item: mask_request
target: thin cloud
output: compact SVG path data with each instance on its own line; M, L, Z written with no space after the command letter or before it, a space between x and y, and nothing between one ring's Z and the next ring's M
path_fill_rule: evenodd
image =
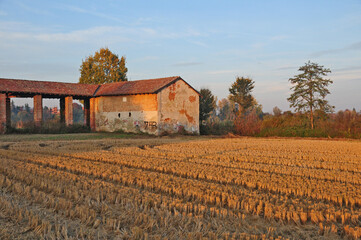
M273 93L277 93L275 92L282 93L286 94L291 85L287 82L271 82L273 83L267 82L269 83L257 83L256 86L255 90L258 94Z
M30 31L23 30L13 31L9 29L0 30L0 41L24 40L29 40L47 42L72 42L76 43L83 42L105 41L110 42L141 42L145 40L156 39L183 38L197 33L186 31L169 32L165 30L161 30L149 28L145 28L104 26L99 26L86 29L82 29L68 32L50 33L45 32L45 30L39 31Z
M188 42L198 46L204 47L208 47L208 45L200 41L188 40Z
M185 67L199 65L204 64L201 62L181 62L177 63L171 65L173 66L178 67Z
M15 4L19 7L25 10L26 11L30 12L35 14L49 16L53 14L50 14L50 12L38 9L39 8L34 8L30 6L18 1L14 1Z
M145 56L136 60L141 61L149 61L157 60L161 59L157 56Z
M219 70L217 71L213 71L207 72L207 74L214 75L225 74L230 73L234 73L234 74L238 72L237 70Z
M89 42L89 39L94 39L97 37L103 37L107 34L111 33L115 30L122 32L124 32L124 29L115 28L111 27L97 27L88 29L72 31L65 33L36 33L16 32L0 31L0 35L1 39L6 40L32 40L46 42ZM119 40L123 40L124 41L128 39L122 37L121 39L119 35L115 37Z
M338 81L336 82L348 81L358 79L360 79L361 73L361 68L357 69L341 71L335 71L332 73L330 75L331 80Z
M347 51L357 50L361 50L361 41L349 45L345 47L336 49L332 49L326 50L315 52L312 54L310 55L314 57L319 57L325 55L331 54L335 54Z
M286 66L284 67L280 67L275 69L278 70L282 70L280 71L285 70L297 69L300 67L292 66Z
M84 42L88 41L91 37L102 36L106 34L111 33L116 30L119 31L123 30L124 33L124 29L117 28L111 27L96 27L92 28L83 30L72 31L68 33L54 33L40 34L35 36L36 39L39 40L47 42L52 42L56 41L61 42ZM117 40L122 40L124 41L128 39L123 37L123 38Z
M107 14L92 10L90 10L71 5L62 5L62 7L61 8L72 12L81 13L90 15L105 19L113 21L120 23L124 23L125 22L116 17L111 16Z
M339 72L352 71L356 71L361 70L361 66L349 66L351 67L347 67L335 69L334 68L333 72Z
M279 41L284 40L289 38L289 36L285 35L276 35L278 36L274 36L270 38L270 40L275 41Z
M0 16L7 16L8 14L4 11L0 10Z

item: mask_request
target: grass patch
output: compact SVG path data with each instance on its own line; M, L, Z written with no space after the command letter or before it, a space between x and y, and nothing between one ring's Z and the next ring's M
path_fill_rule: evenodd
M68 134L12 134L0 135L0 142L8 142L31 141L43 141L66 140L70 141L75 140L86 140L109 139L117 139L140 138L144 138L144 135L139 135L128 133L72 133ZM151 136L145 136L149 138Z

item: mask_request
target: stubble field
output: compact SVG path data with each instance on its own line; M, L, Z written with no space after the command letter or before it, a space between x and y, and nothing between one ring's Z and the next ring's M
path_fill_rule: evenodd
M81 140L7 141L2 139L0 143L0 239L287 239L356 239L361 237L361 141L241 138L213 139L189 138L158 138Z

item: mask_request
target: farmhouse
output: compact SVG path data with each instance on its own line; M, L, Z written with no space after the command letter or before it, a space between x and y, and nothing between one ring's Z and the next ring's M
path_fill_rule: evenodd
M32 97L34 101L34 124L40 128L42 124L43 114L42 98L56 98L60 100L60 121L68 125L73 125L73 99L84 100L84 124L90 127L94 131L105 131L110 132L121 130L128 132L145 132L151 134L159 135L165 133L175 133L183 131L195 134L199 134L199 93L179 76L173 77L113 83L100 85L92 84L84 84L38 81L8 79L0 78L0 132L4 133L7 127L11 126L10 98L17 97Z

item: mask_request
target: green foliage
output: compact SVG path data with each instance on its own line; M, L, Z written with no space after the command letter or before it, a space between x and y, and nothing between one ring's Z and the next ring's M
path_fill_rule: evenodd
M75 103L73 103L73 120L74 124L83 124L84 122L84 112L82 108L82 105Z
M209 118L204 125L202 123L200 126L200 134L203 135L225 135L228 133L229 133L233 132L234 128L234 122L229 120L226 120L222 121L219 119L218 118L212 119Z
M357 113L356 111L344 110L346 111L340 111L336 114L332 113L327 114L321 111L315 111L315 123L318 127L314 129L309 129L309 118L308 114L302 113L298 113L294 114L290 112L286 112L280 115L271 115L265 116L262 122L261 130L258 136L267 137L271 136L290 137L322 137L333 138L337 137L344 138L361 138L361 113Z
M94 84L99 84L110 83L114 82L127 81L127 72L128 70L125 66L126 60L124 56L119 59L118 55L114 54L107 48L101 48L94 56L90 56L85 59L82 63L80 70L81 75L79 79L79 83Z
M200 91L200 95L199 114L199 118L200 122L207 119L216 106L216 99L215 97L209 89L202 88Z
M55 134L76 133L86 133L91 132L90 128L81 124L76 124L68 126L55 120L51 121L51 120L44 122L42 126L40 127L35 126L33 122L28 122L24 124L23 128L12 128L8 129L7 133L26 134Z
M235 116L235 106L234 102L230 102L228 99L224 98L225 99L221 99L218 103L218 107L219 111L218 116L221 121L226 120L234 120Z
M230 94L229 99L234 102L238 104L239 110L241 114L245 113L249 108L253 107L256 103L255 99L254 98L251 93L254 87L254 82L252 79L248 78L241 77L237 77L236 80L229 89Z
M288 80L294 85L290 88L293 92L289 98L287 99L290 103L290 107L295 108L299 112L303 111L309 113L310 123L312 130L314 127L314 111L319 110L325 112L331 112L334 107L329 104L325 97L331 92L327 89L328 85L333 83L331 80L322 78L332 71L329 69L325 68L309 61L308 63L298 69L303 73L295 76L295 77Z

